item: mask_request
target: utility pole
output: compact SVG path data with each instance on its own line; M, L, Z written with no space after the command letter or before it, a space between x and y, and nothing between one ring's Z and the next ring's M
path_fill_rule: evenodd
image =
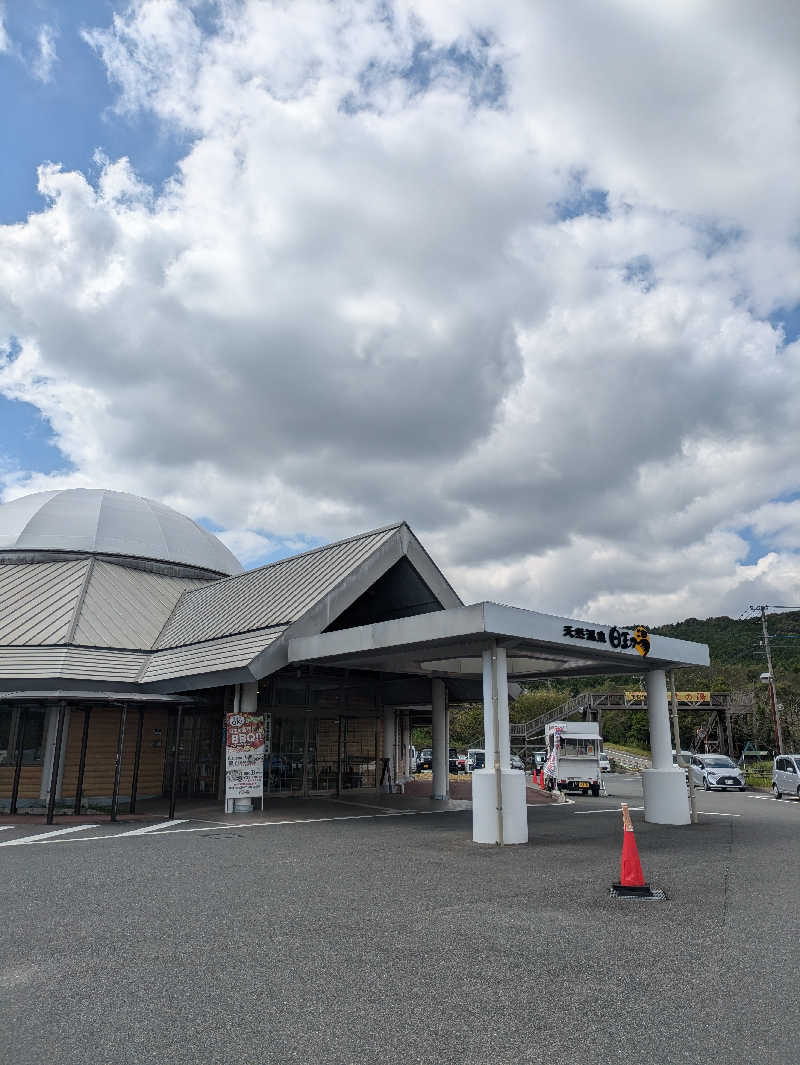
M779 707L776 693L767 622L767 605L759 605L761 616L763 637L768 667L768 680L773 723L776 741L779 755L784 753L784 746Z

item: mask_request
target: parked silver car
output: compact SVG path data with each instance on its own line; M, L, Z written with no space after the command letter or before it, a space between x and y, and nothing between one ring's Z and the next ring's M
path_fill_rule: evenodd
M796 754L775 757L772 778L772 790L775 797L779 799L785 794L800 797L800 755Z
M693 754L689 769L695 786L702 786L705 790L735 788L741 791L745 790L745 780L741 771L729 757L718 754Z

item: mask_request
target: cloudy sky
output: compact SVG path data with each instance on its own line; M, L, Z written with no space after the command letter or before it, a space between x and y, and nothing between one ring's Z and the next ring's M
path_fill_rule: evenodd
M109 486L161 499L214 528L248 565L405 517L466 599L489 598L600 621L657 622L740 611L752 602L800 604L800 6L793 0L677 0L661 5L634 0L449 0L0 0L0 486L4 499L51 487Z

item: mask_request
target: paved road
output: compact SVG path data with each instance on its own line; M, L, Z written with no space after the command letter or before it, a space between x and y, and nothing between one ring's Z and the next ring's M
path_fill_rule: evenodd
M618 875L621 838L619 800L641 805L639 779L608 777L609 796L529 809L531 844L499 850L471 845L469 812L321 820L234 828L189 822L132 836L124 830L149 825L88 827L60 838L0 848L3 930L0 969L0 1062L16 1065L157 1065L385 1062L544 1063L550 1065L727 1061L728 1065L795 1062L800 1024L796 986L800 944L796 898L800 848L800 804L729 793L700 795L701 824L687 829L645 825L638 810L632 812L645 874L669 899L647 903L609 899L608 888ZM24 838L16 827L0 832L0 841Z

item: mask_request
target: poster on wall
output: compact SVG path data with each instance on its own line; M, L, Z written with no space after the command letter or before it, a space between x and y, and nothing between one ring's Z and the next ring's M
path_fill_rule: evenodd
M263 765L265 750L264 719L262 715L246 713L232 713L226 715L226 799L263 797Z

